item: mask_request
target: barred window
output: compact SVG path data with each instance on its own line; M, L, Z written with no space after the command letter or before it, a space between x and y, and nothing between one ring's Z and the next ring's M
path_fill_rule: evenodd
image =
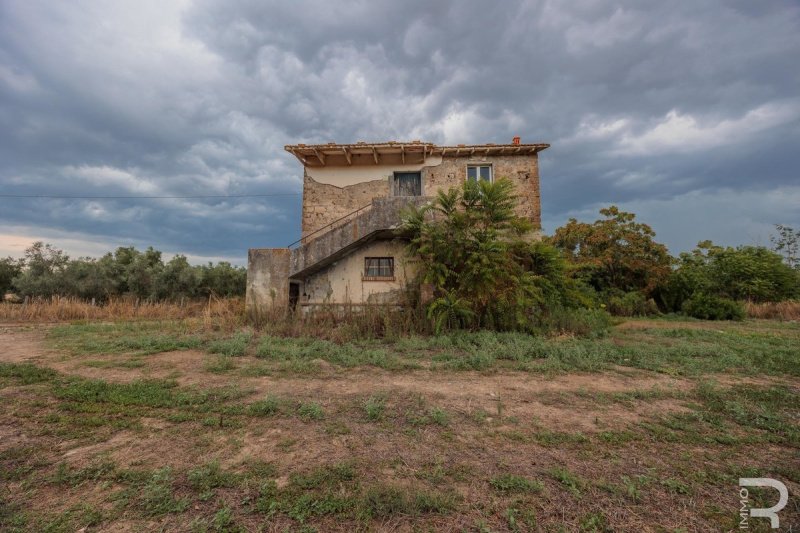
M394 257L365 257L365 278L394 278Z

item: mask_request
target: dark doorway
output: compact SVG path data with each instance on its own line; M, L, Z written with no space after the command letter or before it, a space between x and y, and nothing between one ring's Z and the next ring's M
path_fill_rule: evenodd
M294 311L296 308L300 293L300 287L299 283L290 282L289 287L289 307L291 311Z
M421 172L396 172L394 175L394 196L421 196Z

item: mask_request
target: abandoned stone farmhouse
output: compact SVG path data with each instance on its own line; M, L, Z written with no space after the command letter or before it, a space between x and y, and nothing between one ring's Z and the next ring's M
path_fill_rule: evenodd
M536 228L540 226L540 199L538 155L549 144L522 144L517 136L511 144L441 146L420 141L346 144L290 145L284 148L299 160L304 169L302 203L301 240L286 248L254 248L249 250L246 299L248 310L290 308L305 311L319 307L347 305L397 305L416 272L415 260L404 253L406 244L397 232L403 208L411 203L419 205L431 201L438 191L461 186L465 180L493 180L505 178L514 182L519 202L519 215L529 218Z

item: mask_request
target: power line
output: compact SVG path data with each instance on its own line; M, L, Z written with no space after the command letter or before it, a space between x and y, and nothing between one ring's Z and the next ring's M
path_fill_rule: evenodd
M231 198L248 198L298 196L303 193L273 193L271 194L252 194L230 195L173 195L151 196L125 196L121 195L97 196L47 195L26 195L0 194L0 198L17 199L84 199L91 200L96 199L100 200L105 199L208 199Z

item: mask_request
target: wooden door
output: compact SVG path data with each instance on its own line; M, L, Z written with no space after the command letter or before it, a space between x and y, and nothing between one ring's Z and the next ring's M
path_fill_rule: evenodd
M394 174L394 196L421 196L421 172L398 172Z

